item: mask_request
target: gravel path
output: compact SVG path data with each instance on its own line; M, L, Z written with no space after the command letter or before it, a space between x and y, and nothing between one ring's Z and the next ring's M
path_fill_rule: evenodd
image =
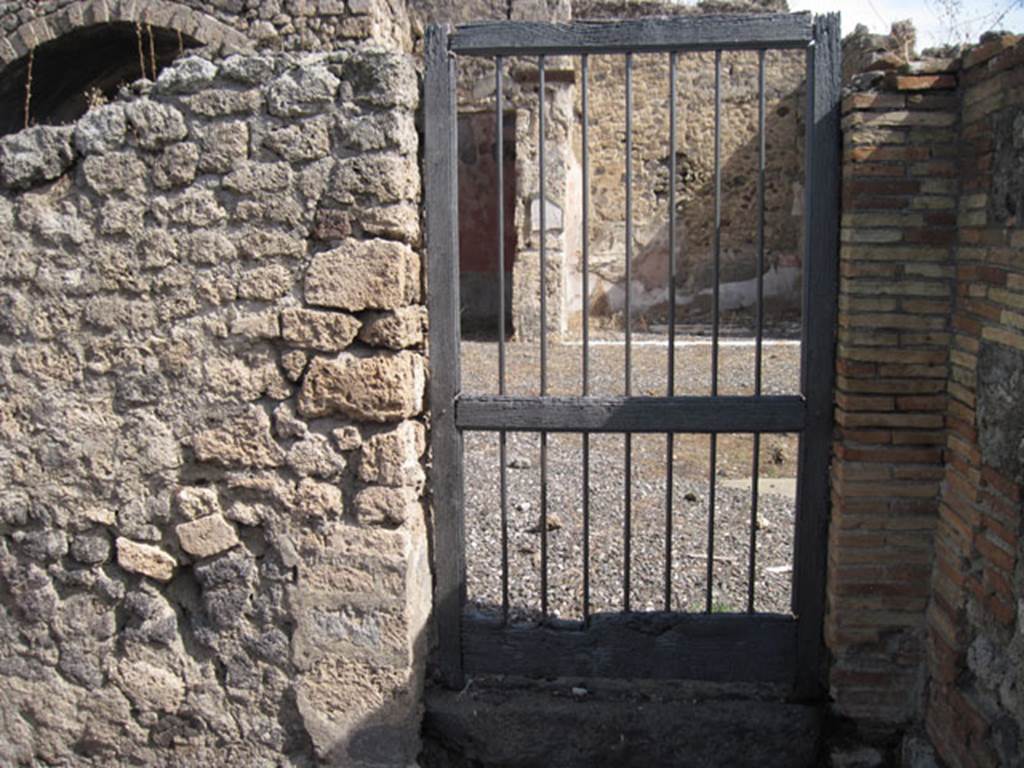
M549 613L558 618L578 619L582 616L583 588L582 436L552 433L548 438L548 553ZM755 611L785 612L789 610L794 510L793 493L799 439L794 435L763 435L762 440L755 579ZM704 611L707 578L709 437L705 435L677 435L674 439L672 610ZM713 574L712 611L746 611L750 532L752 435L727 435L718 437L717 491ZM482 612L501 613L501 555L498 435L493 433L466 434L466 528L468 599ZM631 609L660 611L664 606L666 499L666 436L634 435L632 472ZM591 609L595 612L623 610L624 436L595 434L590 440ZM539 435L526 433L508 434L508 511L511 609L514 621L528 621L539 615L541 565ZM664 340L651 335L633 336L633 393L664 394L668 353ZM710 377L710 345L701 338L685 338L677 345L677 394L707 394ZM798 390L799 346L789 341L765 343L764 393L793 393ZM468 341L462 344L463 389L469 393L496 392L497 343ZM753 345L727 341L721 348L719 391L723 394L750 394L753 390ZM591 352L592 394L623 394L623 344L614 338L600 340ZM539 355L536 344L507 344L507 389L510 394L538 394ZM550 394L580 394L580 345L549 345Z

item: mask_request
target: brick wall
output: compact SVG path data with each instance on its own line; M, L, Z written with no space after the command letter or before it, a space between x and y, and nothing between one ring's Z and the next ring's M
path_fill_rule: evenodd
M1024 724L1024 641L1015 614L1024 589L1019 546L1024 453L1024 235L1019 226L1024 210L1024 44L1012 36L994 36L956 61L920 61L876 80L870 90L849 92L844 102L843 204L836 402L826 641L832 653L831 688L837 713L855 720L862 731L884 740L923 723L939 757L954 766L1010 765L1021 755Z
M954 75L942 74L931 77L892 77L883 89L849 94L843 103L844 152L836 402L826 640L833 656L831 690L839 713L883 730L915 720L923 703L924 609L927 604L942 457L956 215L956 103Z
M951 766L1003 766L1016 764L1024 750L1024 643L1018 622L1018 602L1024 596L1019 545L1024 467L1024 230L1021 226L1024 209L1024 43L1001 37L978 47L965 57L962 74L962 138L958 169L963 187L958 210L959 239L956 257L955 298L946 419L946 461L939 510L931 602L928 613L928 646L931 681L926 728L941 757Z

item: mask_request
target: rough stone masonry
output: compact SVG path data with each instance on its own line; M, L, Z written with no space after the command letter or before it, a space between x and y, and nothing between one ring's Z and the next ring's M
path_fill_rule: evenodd
M215 63L191 56L65 127L33 127L0 140L0 607L0 764L112 765L230 765L403 765L415 760L430 592L422 493L425 310L419 257L418 84L414 64L402 55L367 45L327 54L234 55Z

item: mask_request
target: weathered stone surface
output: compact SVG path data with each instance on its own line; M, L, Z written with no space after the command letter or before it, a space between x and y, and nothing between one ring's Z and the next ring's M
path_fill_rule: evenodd
M221 514L212 514L187 523L179 524L175 529L180 543L183 550L193 556L202 558L211 556L227 550L240 543L235 529Z
M124 106L120 104L109 104L91 109L79 120L74 129L74 145L76 150L83 155L96 154L113 151L121 147L125 140L127 127Z
M142 100L128 104L125 109L128 126L140 146L146 149L159 149L166 145L185 138L188 131L182 114L172 106L147 100Z
M268 109L271 114L283 117L292 117L313 114L332 101L337 93L340 82L330 71L321 66L309 66L285 73L271 83L268 92Z
M349 239L336 249L315 255L305 276L305 297L308 303L355 311L370 309L394 309L418 300L420 288L420 262L416 253L403 244L382 240L361 241Z
M198 460L212 462L226 466L256 467L260 468L280 466L284 460L284 452L271 438L269 429L270 423L266 413L261 408L252 408L247 413L228 422L221 427L204 431L195 436L193 446Z
M59 177L70 167L74 159L71 141L74 129L69 127L37 126L0 138L0 183L10 188L24 188Z
M419 175L415 157L383 153L368 155L359 155L338 160L330 183L329 198L343 204L350 204L367 197L380 203L393 203L418 200L420 193Z
M213 81L217 74L217 67L209 61L195 56L189 56L179 59L161 72L155 84L156 91L167 93L194 93L206 87Z
M428 314L425 307L418 306L402 307L389 313L375 314L365 319L359 331L359 339L368 344L397 350L422 345L427 327Z
M341 490L335 484L322 482L309 478L305 478L299 483L294 500L294 506L296 513L304 517L312 518L338 519L344 511L344 504Z
M294 308L285 310L281 317L283 338L294 344L325 352L338 352L348 347L355 338L360 328L359 320L347 314Z
M331 152L331 146L328 121L322 117L317 117L270 131L264 140L264 145L284 159L291 162L309 161L325 157Z
M130 152L110 152L105 154L86 157L82 163L82 172L87 184L99 195L106 196L116 192L126 192L132 194L141 194L145 189L145 179L147 172L145 164Z
M245 195L279 192L287 189L291 184L293 176L290 166L286 163L260 163L251 162L242 164L225 177L223 183L224 187Z
M335 128L340 147L360 151L372 151L388 149L394 149L404 154L417 152L418 138L412 117L403 113L389 112L380 112L348 117L340 117Z
M123 692L129 697L136 708L145 712L157 711L171 713L176 712L184 697L185 685L182 679L166 669L144 660L125 660L118 665L118 676Z
M360 478L364 482L390 486L410 486L421 488L425 480L425 474L419 460L425 449L424 425L411 421L405 421L393 429L373 435L363 444L358 473Z
M409 352L401 352L392 355L362 358L343 353L336 359L317 358L312 362L303 381L298 403L299 414L312 418L341 413L354 419L373 422L395 421L418 414L422 410L425 374L422 356Z
M226 78L242 83L255 85L269 81L274 71L274 61L272 57L264 55L245 55L235 54L224 59L220 65L220 72Z
M133 541L120 536L116 541L118 564L125 570L144 575L159 581L169 581L173 575L176 564L174 558L158 547Z
M167 147L158 161L154 164L153 175L153 183L157 188L164 189L183 186L193 181L196 175L200 155L198 146L191 142L184 142Z
M247 232L238 242L238 250L244 256L254 259L261 259L280 256L297 258L305 254L305 242L295 237L281 232L273 231L256 230Z
M366 233L375 236L398 240L415 246L419 244L421 239L419 207L408 203L399 203L391 205L375 206L364 209L360 217L360 223Z
M239 276L237 294L241 298L266 301L271 301L287 295L291 292L291 276L289 270L282 265L274 264L245 271Z
M223 89L207 90L187 98L187 104L193 113L207 117L218 117L232 115L239 115L256 113L262 108L264 101L263 93L257 89L242 91Z
M249 127L246 122L234 120L216 123L202 128L197 132L200 146L199 167L203 172L228 172L246 161L249 155Z
M179 515L188 520L194 520L198 518L221 513L221 507L217 492L214 488L196 487L181 488L176 497L176 504Z
M311 476L326 479L336 478L345 469L346 463L344 457L337 453L326 436L319 434L306 434L302 439L297 441L288 452L287 461L288 466L300 476Z
M977 366L977 402L978 442L985 463L1024 484L1024 352L999 344L982 341Z
M408 519L421 513L418 490L408 487L396 487L370 486L359 491L353 501L354 510L360 522L369 525L401 525Z

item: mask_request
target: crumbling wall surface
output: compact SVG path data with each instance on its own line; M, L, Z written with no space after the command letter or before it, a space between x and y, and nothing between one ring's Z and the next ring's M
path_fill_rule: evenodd
M122 21L126 22L147 24L174 29L194 37L212 48L229 52L259 49L306 51L330 50L342 41L371 39L408 50L411 45L411 23L403 0L51 0L43 2L27 1L0 3L0 66L26 55L31 49L76 28L99 23Z
M420 275L415 66L404 56L365 45L328 54L233 56L217 62L185 58L130 98L91 110L73 126L32 128L0 139L0 674L0 764L405 765L417 754L425 619L430 603L422 488L425 309Z
M855 721L869 738L897 739L901 729L920 723L925 699L925 621L946 436L944 422L950 343L957 213L958 98L955 61L934 60L906 65L902 71L860 77L843 101L843 175L831 521L829 530L826 642L831 653L830 687L836 713Z
M941 758L950 766L1017 766L1024 751L1024 632L1019 608L1024 595L1024 565L1020 538L1024 499L1024 217L1024 39L995 34L965 55L962 73L962 150L958 167L961 178L954 323L946 421L948 429L947 458L936 538L936 557L928 619L931 682L926 728Z

